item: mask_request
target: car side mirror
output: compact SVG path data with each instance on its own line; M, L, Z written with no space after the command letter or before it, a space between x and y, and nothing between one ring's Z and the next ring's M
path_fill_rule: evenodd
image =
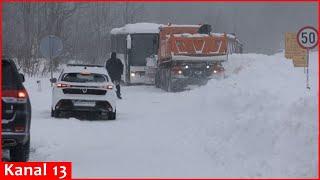
M25 76L21 73L19 73L19 77L21 82L25 82Z
M56 83L57 81L57 79L55 78L51 78L50 81L52 83Z

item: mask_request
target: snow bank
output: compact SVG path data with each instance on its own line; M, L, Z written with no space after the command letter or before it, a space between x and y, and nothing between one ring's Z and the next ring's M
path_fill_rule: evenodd
M304 68L293 68L292 61L284 58L282 53L272 56L254 54L232 55L226 65L229 77L222 81L211 81L207 86L185 93L186 97L193 96L191 100L187 100L182 104L192 104L187 111L199 112L200 127L203 138L203 147L210 157L212 161L216 163L213 167L216 176L221 177L317 177L317 131L317 120L318 107L317 103L318 81L318 60L317 53L312 53L310 62L311 90L306 90ZM198 108L193 105L200 103Z
M33 108L32 137L32 145L31 161L73 161L73 177L262 177L266 178L279 177L299 177L304 178L317 176L317 124L318 60L317 53L311 53L311 90L306 90L305 85L305 75L302 68L293 68L291 60L284 59L282 53L271 56L253 54L231 55L225 65L229 77L223 80L212 80L205 86L181 93L168 93L150 86L131 86L122 88L124 98L117 102L117 121L81 121L74 119L54 119L50 117L51 90L48 79L41 79L43 87L41 92L37 91L36 79L27 79L26 85L29 91Z

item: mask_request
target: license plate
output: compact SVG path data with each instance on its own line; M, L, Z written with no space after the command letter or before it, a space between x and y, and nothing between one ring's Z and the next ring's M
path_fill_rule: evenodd
M91 107L95 106L95 102L93 101L80 101L76 100L78 101L73 101L74 106L82 106Z

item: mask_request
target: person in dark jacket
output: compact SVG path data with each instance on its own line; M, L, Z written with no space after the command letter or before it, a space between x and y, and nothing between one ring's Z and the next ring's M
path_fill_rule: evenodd
M111 53L111 58L107 60L106 64L106 68L112 81L116 86L117 92L117 96L120 100L121 99L120 84L121 76L123 73L123 65L121 61L121 60L116 57L116 53L114 52Z

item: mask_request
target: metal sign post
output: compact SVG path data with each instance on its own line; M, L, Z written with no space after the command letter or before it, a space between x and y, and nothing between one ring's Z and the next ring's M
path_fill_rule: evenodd
M307 89L310 89L309 82L309 49L307 49L307 59L306 74L306 85Z
M299 45L303 48L307 50L306 67L306 85L307 89L310 89L309 80L309 56L310 50L317 46L318 42L318 32L315 28L310 26L306 26L306 27L301 28L297 34L297 41Z
M61 54L63 49L63 45L62 40L58 37L53 35L49 35L43 38L42 39L40 43L40 51L45 58L49 59L50 63L50 68L51 80L53 77L53 65L54 67L53 59L57 57ZM51 82L51 86L53 85Z
M52 44L52 39L51 41L52 37L53 36L49 35L49 54L50 68L51 77L50 75L51 80L53 77L53 67L52 54L53 50L52 47L53 49ZM51 83L51 88L53 85L53 83Z

